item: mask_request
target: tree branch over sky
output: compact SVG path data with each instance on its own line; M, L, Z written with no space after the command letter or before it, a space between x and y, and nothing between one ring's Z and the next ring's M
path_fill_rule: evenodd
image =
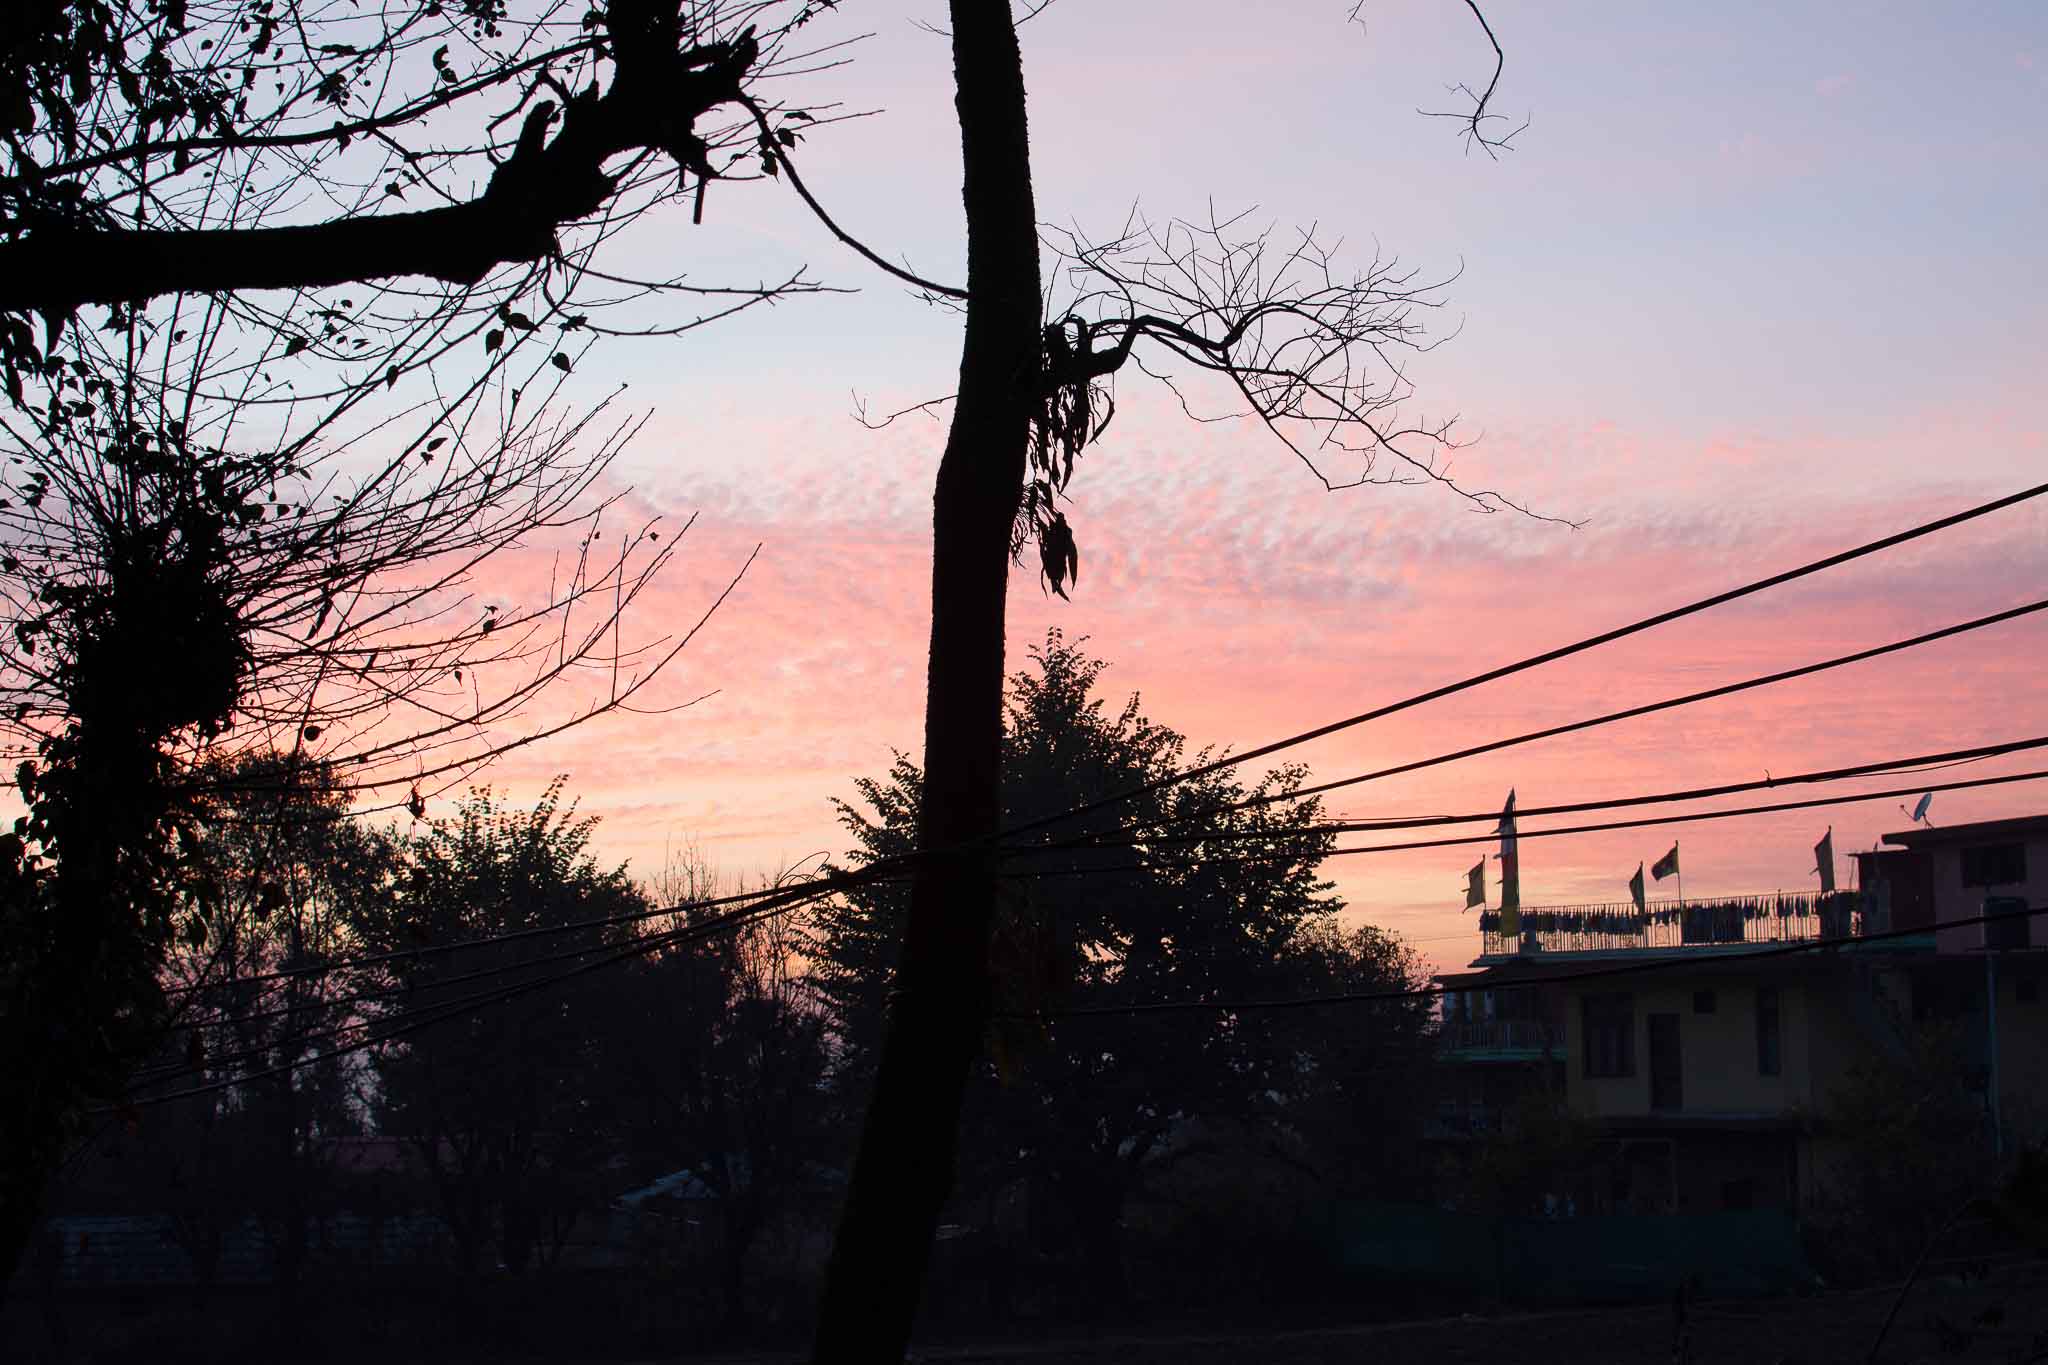
M17 365L35 359L31 313L52 333L84 303L140 303L166 294L312 288L409 276L473 286L503 266L560 260L562 230L664 195L692 194L700 217L709 181L739 173L755 148L754 116L738 107L744 91L787 64L789 39L825 5L738 0L627 0L602 9L548 0L514 18L506 1L389 0L369 8L302 0L190 0L158 5L72 1L23 12L0 77L18 96L0 114L0 314L11 315L7 353ZM723 107L733 115L700 128Z
M0 1140L0 1276L12 1272L55 1164L92 1107L114 1104L166 1023L161 974L174 935L199 948L217 941L217 897L189 896L199 812L223 782L293 781L316 764L342 790L422 818L428 800L502 754L612 712L668 710L647 690L709 615L627 635L625 627L686 531L630 506L606 475L642 419L610 412L613 397L555 406L617 306L662 296L661 335L815 288L800 275L738 287L633 277L597 264L604 245L653 203L683 197L702 209L711 180L753 178L765 105L737 106L742 90L779 70L814 4L621 0L604 9L540 0L514 17L506 0L60 0L7 11L0 80L0 449L8 459L0 487L0 717L27 812L0 844L0 1056L20 1085ZM785 146L811 118L797 112L775 128ZM234 760L280 754L267 771Z

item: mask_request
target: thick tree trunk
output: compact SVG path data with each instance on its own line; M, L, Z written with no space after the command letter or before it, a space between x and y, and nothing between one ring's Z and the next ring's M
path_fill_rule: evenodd
M24 878L10 890L22 903L0 906L0 914L17 917L1 950L20 951L6 999L0 1001L0 1069L9 1087L0 1126L0 1302L34 1241L47 1197L68 1145L83 1134L86 1106L116 1096L127 1073L144 1057L162 1006L153 976L155 949L132 907L133 871L123 865L124 852L148 849L161 809L151 737L137 739L118 727L82 722L70 737L76 751L70 768L42 777L69 787L51 815L62 854L55 873L40 889Z
M813 1359L867 1365L901 1359L909 1338L941 1208L952 1187L963 1088L981 1045L989 1008L988 938L994 899L994 863L984 841L998 828L1005 599L1010 529L1021 497L1032 403L1039 367L1040 284L1021 60L1009 7L1000 0L951 0L969 254L967 311L958 398L934 498L933 604L920 848L938 854L919 863L879 1071L827 1277Z
M39 1228L50 1173L61 1158L64 1136L60 1120L54 1115L23 1100L24 1111L17 1120L0 1127L0 1135L12 1149L0 1167L0 1306L4 1304L17 1269L25 1262ZM37 1088L32 1080L25 1087L33 1093Z

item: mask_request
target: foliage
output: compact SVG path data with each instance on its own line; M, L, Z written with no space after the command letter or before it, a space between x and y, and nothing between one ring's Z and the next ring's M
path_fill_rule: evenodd
M403 993L379 1009L384 1014L427 1012L441 1021L373 1052L375 1118L382 1132L412 1141L467 1271L483 1269L490 1248L512 1273L523 1273L557 1254L603 1156L602 1133L611 1097L589 1084L608 1048L606 996L614 985L593 974L503 999L490 995L546 980L577 965L539 961L580 948L598 949L622 941L632 930L615 926L496 944L458 955L400 958L384 968ZM349 907L356 941L377 953L641 912L647 900L620 868L601 870L588 852L594 821L561 808L559 779L531 811L504 810L489 789L474 789L451 818L400 840L397 894ZM483 988L451 979L482 971L496 971Z
M391 840L349 818L349 799L328 768L288 754L268 754L221 765L212 775L189 850L182 914L202 928L176 944L164 972L176 1010L161 1062L130 1077L130 1086L148 1095L194 1087L203 1093L150 1111L136 1126L138 1143L153 1157L163 1188L178 1192L173 1231L183 1245L217 1251L224 1228L252 1215L267 1227L281 1283L296 1284L306 1259L310 1223L331 1196L330 1138L360 1131L365 1116L358 1061L326 1056L359 1016L355 993L372 984L361 970L336 965L354 951L345 917L348 908L389 893L395 857ZM210 1086L230 1079L240 1083L213 1092Z
M607 992L607 1061L599 1086L619 1098L614 1111L616 1152L623 1177L648 1182L686 1170L702 1184L710 1200L691 1216L713 1225L715 1248L706 1278L715 1282L728 1329L749 1317L749 1261L778 1231L799 1236L822 1193L837 1137L825 1085L829 1056L824 1020L810 979L802 971L789 921L778 917L671 944L626 965ZM711 879L701 875L656 891L660 902L680 907L668 927L685 931L709 913L692 907L710 894Z
M1470 1211L1512 1217L1553 1214L1552 1202L1584 1193L1579 1188L1593 1154L1596 1136L1592 1126L1568 1107L1563 1096L1543 1088L1520 1095L1504 1112L1500 1128L1477 1143L1451 1192L1456 1204Z
M1860 1060L1826 1099L1823 1134L1817 1139L1814 1202L1819 1256L1831 1279L1852 1280L1898 1272L1910 1266L1965 1202L1982 1191L1982 1172L1956 1155L1981 1139L1986 1124L1982 1103L1964 1089L1965 1066L1957 1029L1927 1020L1916 1025L1903 1057L1873 1055Z
M597 486L635 423L548 411L600 324L575 299L600 240L637 209L723 176L766 135L784 150L798 135L778 113L743 98L743 84L776 69L811 6L641 0L615 6L427 0L35 0L0 16L0 641L0 740L29 813L2 841L0 1056L22 1077L0 1157L0 1276L17 1261L42 1183L87 1110L119 1101L127 1074L163 1041L159 975L182 907L207 874L192 862L209 785L241 759L284 752L412 810L479 770L557 683L601 663L605 690L520 731L522 744L632 702L680 649L688 631L636 644L620 621L675 550L655 524L605 526L618 498ZM500 574L482 591L473 575L485 561L538 536L572 546L564 569L523 594ZM733 291L690 288L713 315L810 287L796 280ZM184 919L199 944L207 915Z
M1013 1017L1066 1007L1232 999L1405 985L1417 969L1413 957L1379 930L1338 928L1339 903L1316 871L1331 842L1314 799L1290 799L1305 772L1289 766L1247 785L1223 773L1209 774L1051 828L1038 848L1012 858L992 947L999 1019L971 1091L962 1157L964 1198L1023 1183L1052 1211L1033 1232L1051 1250L1083 1257L1099 1294L1113 1298L1122 1279L1119 1222L1126 1201L1157 1171L1207 1146L1220 1130L1257 1132L1269 1159L1293 1162L1314 1090L1329 1112L1386 1098L1373 1048L1398 1049L1391 1035L1355 1051L1330 1019L1223 1010L1026 1022ZM1183 737L1145 717L1136 696L1113 712L1096 692L1105 665L1055 630L1009 683L1004 752L1004 823L1013 826L1150 784L1210 756L1186 754ZM875 1065L907 895L886 882L857 890L819 914L808 944L840 1049L837 1077L844 1098L858 1102ZM922 774L900 754L887 778L858 781L861 805L840 804L858 867L913 848ZM1424 1017L1397 1011L1387 1021L1419 1039Z

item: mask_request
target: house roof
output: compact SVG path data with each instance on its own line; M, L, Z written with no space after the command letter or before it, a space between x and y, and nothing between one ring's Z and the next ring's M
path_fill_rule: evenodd
M1910 849L2024 836L2040 836L2048 839L2048 814L1956 825L1920 827L1883 835L1883 842Z
M1438 974L1437 980L1450 987L1497 987L1579 979L1598 981L1606 978L1590 973L1612 967L1611 978L1625 983L1637 974L1652 976L1766 973L1788 976L1829 969L1844 953L1891 958L1923 959L1935 951L1934 930L1925 933L1873 941L1852 937L1781 943L1692 944L1641 948L1546 952L1535 955L1499 955L1477 958L1468 971ZM1631 965L1642 968L1640 973L1627 970Z
M680 1200L689 1201L712 1200L719 1198L718 1192L692 1170L684 1169L661 1177L646 1186L616 1196L612 1202L616 1207L635 1208L651 1200Z

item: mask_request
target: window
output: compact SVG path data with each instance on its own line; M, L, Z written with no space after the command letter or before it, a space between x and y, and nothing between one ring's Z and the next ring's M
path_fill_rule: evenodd
M2024 846L2018 842L1964 848L1960 850L1961 882L1966 887L1990 887L2024 882L2027 877Z
M1717 1009L1717 1000L1715 990L1698 990L1693 993L1693 1000L1692 1009L1695 1014L1715 1014Z
M1764 1076L1777 1076L1781 1074L1781 1030L1779 993L1776 987L1759 987L1756 993L1756 1029L1758 1074Z
M1586 995L1582 1001L1584 1075L1590 1078L1634 1075L1634 1032L1633 997L1629 992Z
M1649 1053L1650 1105L1653 1110L1675 1111L1683 1108L1681 1016L1675 1013L1652 1013L1647 1016Z

